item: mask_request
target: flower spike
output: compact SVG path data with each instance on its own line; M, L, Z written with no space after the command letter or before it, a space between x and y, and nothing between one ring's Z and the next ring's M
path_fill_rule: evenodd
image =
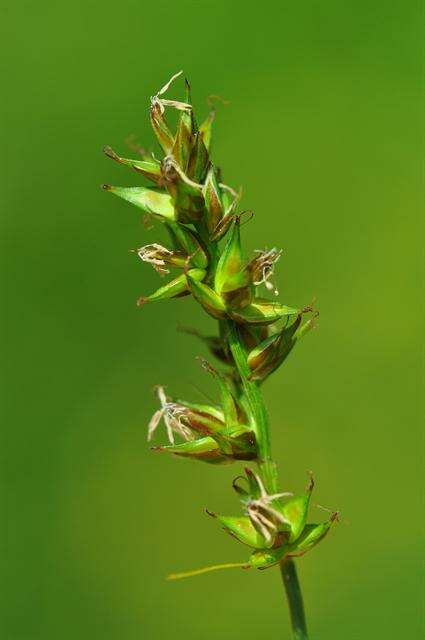
M153 183L151 189L142 185L127 187L102 185L109 191L163 224L169 238L164 244L154 237L133 251L141 261L152 266L159 276L168 275L170 279L152 293L139 299L138 304L191 296L218 325L218 335L204 335L196 329L186 331L197 336L219 361L220 371L201 356L202 366L213 376L218 388L218 400L199 402L169 396L162 385L155 388L159 404L148 423L147 438L152 442L162 423L165 429L165 443L152 445L154 451L190 461L204 462L212 467L242 461L247 464L244 475L238 475L232 485L237 495L240 510L231 515L207 511L232 539L250 549L245 562L221 564L168 575L173 580L229 568L265 570L280 564L284 581L290 567L294 577L294 558L301 557L323 540L338 519L338 512L328 513L324 522L309 523L309 512L314 483L312 477L307 488L299 493L282 491L271 449L269 423L260 385L284 363L296 344L315 326L318 313L312 306L291 306L280 298L274 270L283 252L275 247L259 250L246 260L243 248L244 224L252 219L253 211L239 211L242 189L236 191L227 184L211 155L214 107L198 128L188 81L184 81L184 93L175 99L169 93L174 82L183 75L179 70L151 97L149 110L151 124L162 152L159 159L138 148L138 159L123 158L108 146L104 148L105 154L119 164L131 168L142 179ZM304 621L300 614L295 635L307 637ZM302 611L298 592L293 597L292 610ZM175 126L166 120L170 109L175 110ZM288 594L293 588L286 582Z

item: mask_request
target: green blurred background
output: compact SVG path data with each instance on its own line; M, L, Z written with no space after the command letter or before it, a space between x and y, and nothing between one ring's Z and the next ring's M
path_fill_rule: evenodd
M245 558L245 551L203 514L203 507L231 513L238 505L228 485L238 467L214 468L152 454L146 445L146 425L156 405L151 388L161 382L180 395L199 400L198 386L212 391L194 356L205 352L196 341L175 331L178 322L211 332L215 325L188 299L136 309L135 299L156 287L157 276L127 251L159 237L142 226L137 210L99 190L100 183L137 184L137 176L102 157L104 143L124 153L129 134L148 147L155 148L147 116L148 98L175 72L182 68L190 78L199 115L207 114L206 97L213 92L231 101L216 116L214 151L227 183L244 186L244 207L256 210L254 221L244 229L247 249L276 245L285 248L278 273L283 302L306 305L316 295L321 313L319 330L309 336L264 388L273 427L273 443L284 489L301 489L311 468L317 479L316 501L342 511L342 522L324 543L298 562L313 639L421 638L423 630L421 565L420 402L422 283L420 204L422 188L421 9L419 3L360 0L292 3L225 1L24 2L2 4L3 87L2 218L3 457L1 637L6 640L182 638L186 639L290 637L278 571L217 573L178 583L165 582L167 572Z

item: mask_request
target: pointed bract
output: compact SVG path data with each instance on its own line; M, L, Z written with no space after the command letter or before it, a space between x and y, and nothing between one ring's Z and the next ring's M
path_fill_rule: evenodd
M294 335L301 323L301 313L291 325L272 335L264 340L248 354L248 364L252 372L250 378L253 380L262 380L272 373L286 358L295 344Z
M181 224L171 221L167 221L167 227L174 243L175 247L183 250L190 259L191 264L199 268L205 269L208 264L208 254L206 248L197 234L193 231Z
M159 103L153 102L151 106L150 113L151 124L160 145L165 153L168 154L172 153L174 145L174 137L165 119L163 109L162 111Z
M214 167L211 165L207 175L203 190L206 210L207 210L206 223L210 236L214 232L223 215L224 211L221 197L221 193Z
M303 531L306 525L308 512L313 484L311 484L311 487L304 495L296 496L288 500L282 508L281 511L285 519L285 523L289 529L289 537L288 541L292 543L297 540Z
M244 516L239 517L229 516L224 516L217 514L209 514L214 516L220 523L226 531L240 542L255 549L263 549L266 545L266 541L253 526L249 518Z
M200 125L199 129L202 139L207 150L209 151L211 146L212 124L214 120L216 112L215 109L212 109L204 122Z
M222 299L215 291L208 286L191 278L189 272L187 275L188 286L193 296L204 308L211 316L218 319L222 319L226 317L226 308Z
M227 240L216 269L214 285L215 290L220 294L234 291L246 286L250 283L249 274L244 268L243 256L241 244L239 219L236 216L229 236Z
M243 324L271 324L283 318L300 314L300 310L286 306L276 302L272 302L261 298L255 298L251 304L243 308L237 309L232 309L229 313L230 317L236 322Z
M132 169L148 178L157 184L161 182L162 175L161 174L161 167L159 162L152 158L148 160L130 159L121 157L116 154L111 147L105 146L103 150L108 157L123 165L131 167Z
M140 297L137 304L141 306L148 302L155 302L180 296L188 291L187 278L190 277L195 282L204 278L206 274L205 270L197 269L192 269L187 274L183 274L172 280L165 285L156 290L153 294L145 297Z
M194 135L194 142L191 150L187 168L187 173L188 177L197 182L202 183L204 182L209 165L209 155L201 135L199 132Z
M176 217L174 205L170 196L162 192L142 187L119 187L108 185L103 185L103 189L109 191L119 197L136 206L146 213L162 218L174 221Z
M210 437L205 437L195 440L175 445L159 446L151 448L155 451L166 452L179 456L212 464L222 464L231 463L230 459L222 454L216 441Z
M310 524L306 525L301 535L295 543L290 548L289 555L294 556L302 555L318 544L328 533L331 527L338 519L338 513L335 511L327 522L319 524Z

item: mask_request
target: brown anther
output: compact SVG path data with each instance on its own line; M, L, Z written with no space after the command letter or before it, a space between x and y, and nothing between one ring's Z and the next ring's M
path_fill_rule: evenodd
M106 156L117 161L121 161L119 157L109 145L105 145L103 148L103 152L104 152Z
M202 368L213 375L214 377L217 373L217 370L204 358L201 356L197 356L196 359L198 359L201 363Z
M314 477L313 476L313 472L310 470L307 472L309 476L309 482L307 486L307 492L311 493L315 485Z
M250 222L253 218L255 214L252 210L245 210L236 216L236 220L240 227ZM245 217L243 216L247 216L246 220L242 221L242 217Z

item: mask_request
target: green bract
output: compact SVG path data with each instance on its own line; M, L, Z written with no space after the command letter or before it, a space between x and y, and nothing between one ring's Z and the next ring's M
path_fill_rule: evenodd
M244 562L215 566L171 577L184 577L220 568L235 567L265 569L279 563L287 563L291 557L302 555L322 540L338 517L335 512L322 524L307 523L313 485L312 480L305 492L296 495L279 491L277 470L271 455L270 432L260 386L286 359L298 341L313 327L318 314L310 307L291 306L277 299L278 292L273 280L275 266L283 252L275 247L257 250L247 258L242 247L243 225L251 220L253 212L238 212L240 194L223 182L221 174L211 157L213 109L198 128L194 114L188 81L182 100L165 97L181 72L174 76L151 98L150 119L162 157L144 153L138 160L121 157L109 147L104 148L106 155L154 184L125 187L104 185L104 189L122 198L164 226L169 235L167 247L152 240L134 251L142 261L150 264L160 276L169 275L166 282L153 293L140 297L138 305L191 295L211 317L218 321L219 335L203 337L195 330L185 330L199 336L224 367L220 371L204 360L203 366L217 382L217 402L205 404L170 397L163 386L156 387L159 405L149 424L149 441L160 424L164 424L168 444L155 445L153 449L212 464L250 461L256 464L256 471L246 466L244 475L235 479L233 486L240 498L241 511L234 515L221 515L208 512L237 541L251 548L251 556ZM168 110L177 110L177 126L173 130L167 120Z

